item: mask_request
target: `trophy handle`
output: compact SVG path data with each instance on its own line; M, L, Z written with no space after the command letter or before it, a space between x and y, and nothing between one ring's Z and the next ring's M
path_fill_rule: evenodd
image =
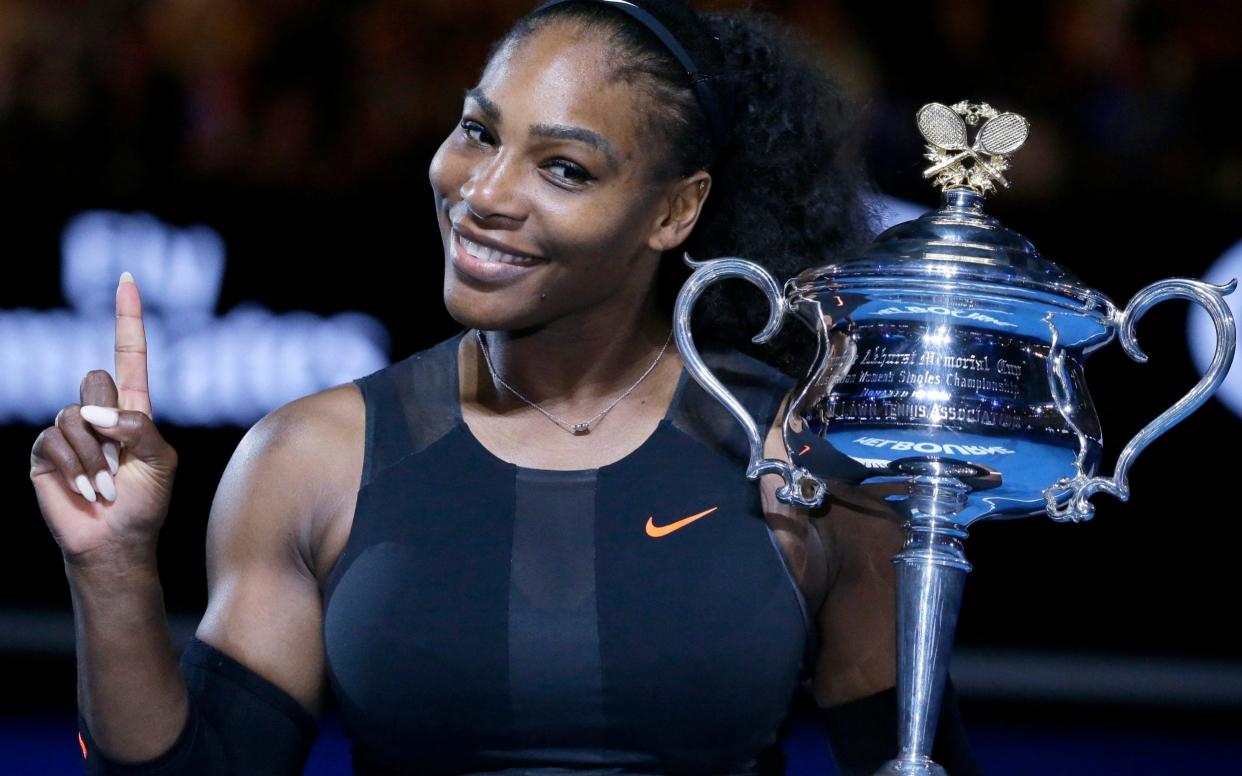
M1232 313L1223 298L1237 288L1237 279L1221 285L1186 279L1173 278L1154 283L1139 291L1115 321L1120 331L1120 340L1125 351L1135 361L1145 363L1149 358L1138 345L1135 330L1138 321L1155 304L1170 299L1184 299L1202 305L1211 317L1216 333L1216 348L1210 367L1192 390L1145 427L1129 441L1119 456L1113 477L1086 477L1081 472L1073 478L1063 478L1044 491L1047 512L1054 520L1075 522L1090 519L1095 511L1089 500L1095 492L1103 491L1125 502L1129 497L1128 471L1134 460L1149 444L1204 403L1221 385L1233 361L1236 344L1236 328Z
M763 291L770 304L769 318L764 328L752 341L756 343L766 342L779 331L790 306L779 285L772 275L755 263L734 257L727 257L701 262L694 261L685 253L685 262L695 269L678 294L674 314L674 328L676 343L686 368L703 389L723 404L742 426L749 440L750 456L746 476L752 480L769 473L781 474L785 484L776 491L779 501L809 508L820 506L827 491L825 483L805 469L785 461L763 457L763 437L750 413L715 376L705 364L693 342L690 325L694 304L705 288L720 279L733 277L746 279ZM792 453L786 448L787 457L792 460Z

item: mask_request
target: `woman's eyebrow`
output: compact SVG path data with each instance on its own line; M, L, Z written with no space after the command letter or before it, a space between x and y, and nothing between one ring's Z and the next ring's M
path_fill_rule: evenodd
M582 128L562 125L536 124L530 126L530 134L537 136L555 139L574 140L584 143L604 154L610 167L614 173L618 171L619 165L617 156L613 148L607 139L598 133Z
M501 124L501 113L499 107L489 98L485 95L479 87L474 87L467 90L465 94L465 99L473 99L487 117L497 125Z

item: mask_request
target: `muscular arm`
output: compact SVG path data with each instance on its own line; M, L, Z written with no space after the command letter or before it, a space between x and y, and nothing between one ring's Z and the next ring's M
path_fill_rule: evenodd
M104 750L120 761L134 762L152 758L172 745L186 721L187 699L186 686L178 670L176 653L169 634L154 553L124 573L65 566L74 609L79 711Z
M783 481L776 475L765 475L760 482L766 516L791 561L791 571L808 596L820 642L814 677L814 693L820 706L837 705L893 687L896 681L895 630L895 570L890 560L901 549L903 538L900 519L883 499L899 485L851 487L841 483L829 483L833 494L822 508L810 513L779 502L774 494ZM770 427L763 443L766 457L787 460L779 422ZM784 405L775 417L784 416Z
M900 521L890 510L880 494L831 482L833 495L829 497L826 514L813 521L827 555L830 579L828 590L816 617L820 646L813 687L818 704L825 706L836 706L895 686L896 680L895 568L890 561L902 548L903 538Z
M167 633L158 579L153 572L130 574L127 580L71 580L79 616L80 708L99 755L114 762L141 763L166 761L169 750L190 745L205 747L217 759L235 762L225 725L213 717L228 700L218 688L203 687L228 674L239 686L272 685L267 695L286 693L307 713L318 713L323 683L323 657L320 633L321 605L312 563L319 540L338 512L352 502L361 470L361 397L351 384L298 400L269 415L248 432L233 457L218 488L208 525L207 552L209 606L196 635L222 656L194 655L197 666L213 661L219 672L199 674L199 686L186 687ZM178 771L181 765L164 763L156 772Z
M207 539L208 607L195 635L275 684L313 713L319 712L323 688L324 660L321 635L322 607L316 573L316 550L337 516L352 504L362 472L362 395L350 384L293 402L261 421L246 435L226 469L211 510Z

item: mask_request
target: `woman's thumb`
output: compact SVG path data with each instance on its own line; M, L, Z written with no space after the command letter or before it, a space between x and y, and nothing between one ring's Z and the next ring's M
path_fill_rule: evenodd
M104 437L121 443L129 454L151 464L166 464L171 448L163 438L150 417L141 411L119 409L95 405L81 405L80 414L96 433Z

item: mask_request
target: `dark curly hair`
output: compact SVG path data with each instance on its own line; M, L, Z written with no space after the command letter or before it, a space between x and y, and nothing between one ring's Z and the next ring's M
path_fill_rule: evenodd
M849 109L842 90L832 79L798 54L810 48L773 16L749 11L723 15L701 14L680 0L634 0L636 4L661 21L685 48L703 74L729 128L723 144L717 143L684 68L650 29L599 0L578 0L537 9L522 19L493 48L489 57L554 21L570 19L601 35L615 53L613 78L626 81L651 96L645 128L667 152L655 170L668 179L706 169L712 173L712 189L688 241L664 256L658 281L661 299L670 308L688 272L681 258L684 251L699 260L725 256L745 257L762 265L780 280L853 249L871 235L864 195L871 186L863 174ZM766 302L744 281L727 281L712 288L698 303L695 319L696 337L715 340L749 352L790 372L804 368L809 335L796 326L786 326L781 338L762 348L749 342L766 320Z

